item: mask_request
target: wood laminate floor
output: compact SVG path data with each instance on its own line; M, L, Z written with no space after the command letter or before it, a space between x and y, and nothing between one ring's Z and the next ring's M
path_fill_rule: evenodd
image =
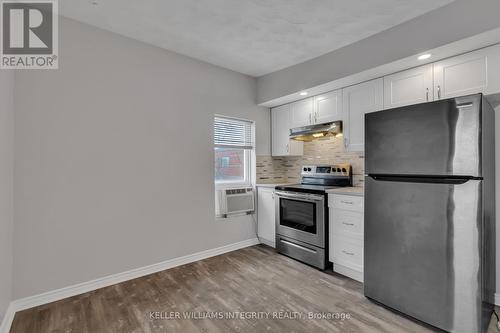
M17 313L10 333L81 332L235 332L350 332L356 333L399 332L433 332L433 330L392 312L370 301L363 296L361 284L336 274L326 274L284 256L275 253L273 249L258 245L164 271ZM310 319L298 316L307 316L309 312L326 315L349 315L348 319ZM214 319L200 318L185 319L183 315L218 316ZM238 316L237 311L248 318L227 318L227 316ZM492 321L488 332L496 332Z

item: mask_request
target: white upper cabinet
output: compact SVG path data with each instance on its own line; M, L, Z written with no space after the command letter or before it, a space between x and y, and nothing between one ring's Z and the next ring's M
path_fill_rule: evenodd
M308 98L292 103L291 106L291 128L294 128L306 126L313 124L313 117L312 119L313 111L313 98Z
M489 68L489 62L493 61L494 56L488 48L480 50L440 61L434 64L434 93L436 99L444 99L483 92L486 93L489 85L489 73L494 74ZM494 76L500 75L498 71Z
M320 124L334 121L343 120L342 113L342 90L336 90L320 95L314 97L313 123Z
M384 83L382 78L347 87L343 89L343 112L345 121L344 124L344 137L345 147L350 151L364 151L364 115L367 113L378 111L383 109L384 89Z
M496 100L499 101L500 95L500 43L485 50L487 54L488 70L488 84L484 94L489 95L497 95Z
M303 142L296 141L289 138L291 125L291 106L289 104L274 108L271 110L272 118L272 156L284 156L303 155Z
M291 128L301 127L311 125L325 123L338 120L342 120L342 90L336 90L320 95L295 102L291 104Z
M345 148L351 151L364 151L364 114L375 111L478 93L486 94L492 100L500 101L500 43L489 47L429 64L396 73L377 79L301 100L287 105L272 109L272 152L273 156L303 155L303 143L289 139L290 129L300 127L339 120L343 120Z
M384 77L384 108L386 109L415 104L433 101L433 64L423 66L400 72L390 75Z

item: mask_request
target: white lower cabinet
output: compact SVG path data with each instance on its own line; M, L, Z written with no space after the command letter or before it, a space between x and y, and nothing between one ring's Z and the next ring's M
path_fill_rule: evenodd
M257 203L257 233L260 241L265 244L270 246L275 247L275 211L274 188L264 187L257 187L257 194L258 198Z
M350 268L357 272L363 272L363 245L361 241L347 237L340 236L338 237L333 236L332 249L332 260L335 266L341 265L345 267Z
M339 194L329 194L329 259L333 264L333 270L338 273L349 277L358 281L363 282L364 243L364 208L363 203L365 199L361 196L354 196Z

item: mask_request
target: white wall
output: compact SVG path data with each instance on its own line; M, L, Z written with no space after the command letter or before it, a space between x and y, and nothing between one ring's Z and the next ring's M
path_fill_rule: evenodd
M13 255L13 151L14 103L14 72L3 70L0 73L0 323L4 315L8 305L12 299Z
M255 237L253 220L248 216L222 221L214 221L214 165L212 127L214 113L256 120L257 154L270 155L270 119L268 110L256 106L256 83L255 79L63 18L60 24L60 69L53 71L19 71L15 81L15 214L16 218L14 266L14 298L20 298L208 249Z

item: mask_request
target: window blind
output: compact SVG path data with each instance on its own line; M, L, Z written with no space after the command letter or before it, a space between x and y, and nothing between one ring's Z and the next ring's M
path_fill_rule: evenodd
M253 123L249 121L222 117L215 117L214 122L214 145L218 148L229 148L254 149L254 141L252 127Z

